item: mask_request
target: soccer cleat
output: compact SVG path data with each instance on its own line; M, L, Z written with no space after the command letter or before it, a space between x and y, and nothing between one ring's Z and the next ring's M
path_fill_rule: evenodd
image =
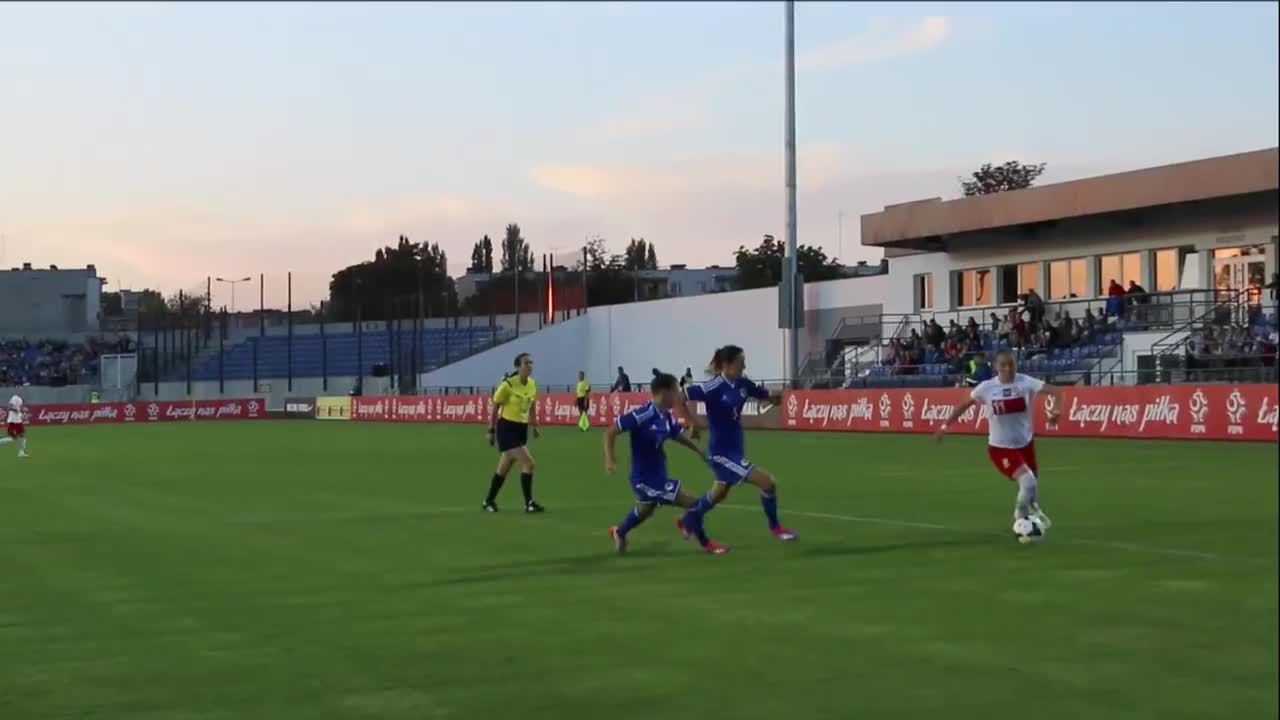
M703 552L715 555L721 555L730 552L730 547L721 545L713 541L709 541L706 545L702 546Z
M17 456L17 457L21 459L25 458L29 458L31 457L29 453L25 451L20 451Z
M692 540L694 536L693 532L686 528L684 525L682 517L679 516L675 518L675 525L685 541Z
M627 549L627 542L626 537L618 532L618 528L615 526L609 528L608 533L613 540L617 554L624 554Z
M536 513L542 513L546 511L544 507L539 504L535 501L531 501L526 504L525 511L527 513L533 514Z
M482 505L482 510L489 513L496 513L499 511L497 506L495 502L489 501L486 500Z
M780 526L770 529L771 534L778 539L785 542L790 542L798 539L798 534L793 531Z
M1051 529L1052 523L1048 516L1043 512L1038 503L1032 503L1030 517L1041 525L1044 530Z

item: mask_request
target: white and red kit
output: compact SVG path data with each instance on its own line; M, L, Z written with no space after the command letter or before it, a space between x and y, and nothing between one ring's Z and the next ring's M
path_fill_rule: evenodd
M989 440L989 455L996 468L1009 479L1015 479L1021 469L1025 466L1038 476L1039 472L1034 445L1034 418L1035 398L1043 390L1045 383L1038 379L1019 373L1008 383L1002 383L998 377L983 382L973 389L971 397L974 401L988 408Z
M26 419L23 401L21 397L16 395L10 398L8 407L7 424L7 435L12 438L20 438L24 436L25 430L24 424Z

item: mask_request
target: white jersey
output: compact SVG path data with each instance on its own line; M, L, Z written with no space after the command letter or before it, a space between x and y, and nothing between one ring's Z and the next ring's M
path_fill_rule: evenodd
M14 395L9 401L7 421L10 424L22 424L24 420L23 405L23 401L20 396Z
M1030 445L1034 436L1034 400L1046 384L1040 380L1020 373L1009 384L1001 383L998 377L983 382L974 388L971 394L972 400L989 408L989 445L993 447L1019 449Z

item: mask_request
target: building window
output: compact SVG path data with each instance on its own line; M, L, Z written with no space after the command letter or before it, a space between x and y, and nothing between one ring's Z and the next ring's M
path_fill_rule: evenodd
M1057 300L1087 297L1087 261L1082 258L1078 259L1053 261L1049 263L1049 300Z
M1032 290L1041 291L1039 276L1039 263L1026 263L1018 265L1018 295L1025 294Z
M1001 284L1000 291L1000 303L1005 304L1013 304L1018 302L1020 296L1025 294L1032 289L1039 290L1039 263L1032 262L1015 265L1007 265L999 267Z
M917 310L930 310L934 308L933 297L934 290L932 273L919 274L914 276L914 283L915 305Z
M959 289L958 303L959 307L974 307L989 306L994 304L994 292L992 270L987 268L972 270L968 270L958 273Z
M1179 288L1182 262L1184 254L1182 250L1175 248L1156 250L1154 257L1154 288L1156 292L1164 292L1175 291Z
M1141 253L1127 253L1099 257L1098 296L1105 296L1113 279L1123 287L1128 289L1130 281L1142 286L1141 271Z

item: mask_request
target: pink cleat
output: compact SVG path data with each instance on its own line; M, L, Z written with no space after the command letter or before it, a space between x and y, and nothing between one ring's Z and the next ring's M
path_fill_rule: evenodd
M790 542L798 539L798 534L793 531L780 526L770 530L771 534L778 539L785 542Z
M713 541L711 541L701 549L706 553L716 555L722 555L730 552L730 547L721 545Z
M617 554L625 554L627 547L627 541L625 536L618 533L618 528L615 526L609 528L608 533L613 540Z

